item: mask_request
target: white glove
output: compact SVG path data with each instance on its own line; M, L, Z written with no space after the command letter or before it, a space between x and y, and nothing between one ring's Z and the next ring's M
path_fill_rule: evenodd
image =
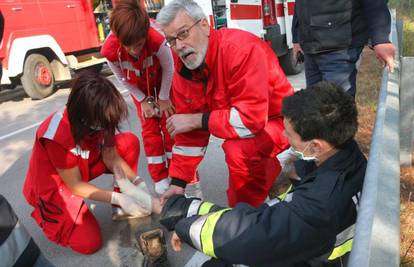
M127 179L118 179L116 180L120 188L121 192L126 194L134 198L139 204L141 206L145 209L149 211L153 210L152 209L152 200L147 188L146 187L145 182L142 182L136 186L131 182Z
M170 178L166 178L160 181L155 183L155 192L160 195L164 194L168 189L169 188L171 179Z
M147 216L151 214L151 211L145 209L140 206L134 198L128 195L116 192L112 192L111 199L111 204L118 205L122 208L122 210L131 215L136 216L142 217Z

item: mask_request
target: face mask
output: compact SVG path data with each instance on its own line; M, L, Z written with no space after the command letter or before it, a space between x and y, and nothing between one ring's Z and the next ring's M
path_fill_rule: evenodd
M305 156L304 153L307 149L311 143L309 142L306 146L302 152L295 150L291 145L290 149L292 153L297 159L307 161L314 161L318 159L314 156Z

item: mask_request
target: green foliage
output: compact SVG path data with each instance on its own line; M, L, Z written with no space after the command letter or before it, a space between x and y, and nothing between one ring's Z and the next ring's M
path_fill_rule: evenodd
M403 20L404 27L403 28L403 56L414 56L414 0L389 0L389 6L396 9L397 13L397 18Z

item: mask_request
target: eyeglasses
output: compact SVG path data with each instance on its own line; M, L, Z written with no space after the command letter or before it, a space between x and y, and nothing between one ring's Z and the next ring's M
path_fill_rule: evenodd
M166 46L170 47L171 48L175 46L176 45L176 41L177 39L181 41L186 40L184 39L188 38L190 30L203 19L199 19L192 25L187 29L183 29L182 31L178 32L176 36L174 37L170 37L166 39Z

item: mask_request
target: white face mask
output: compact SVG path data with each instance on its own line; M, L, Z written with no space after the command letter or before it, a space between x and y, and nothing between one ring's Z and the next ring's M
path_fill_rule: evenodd
M317 159L317 157L313 156L305 156L304 153L307 149L311 143L309 142L306 146L302 152L295 150L291 145L290 149L292 153L297 159L307 161L316 161Z

